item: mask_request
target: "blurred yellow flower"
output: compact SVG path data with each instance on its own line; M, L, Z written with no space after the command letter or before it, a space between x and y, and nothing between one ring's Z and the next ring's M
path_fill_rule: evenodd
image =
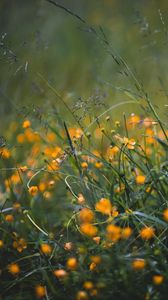
M140 232L140 237L145 240L148 240L154 237L155 233L155 232L154 228L150 227L145 227L141 229Z
M81 232L89 237L93 237L97 235L98 229L93 225L89 223L83 223L80 227Z
M138 271L144 269L146 265L146 263L144 259L136 259L132 261L132 267L133 269Z
M112 211L112 205L109 199L103 198L102 197L99 201L99 202L96 203L95 208L95 209L103 214L105 214L110 215Z

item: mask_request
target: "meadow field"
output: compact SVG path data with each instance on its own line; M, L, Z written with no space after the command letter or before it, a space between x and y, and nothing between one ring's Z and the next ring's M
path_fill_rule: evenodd
M0 5L0 186L0 300L93 300L167 300L168 279L168 90L167 86L168 80L168 4L166 0L91 0L28 0L1 0Z

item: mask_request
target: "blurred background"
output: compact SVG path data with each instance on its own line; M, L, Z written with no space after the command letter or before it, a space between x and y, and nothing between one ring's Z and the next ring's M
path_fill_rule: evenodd
M44 0L0 0L0 124L2 130L8 126L10 121L17 119L22 121L25 116L34 112L48 118L53 108L62 115L69 110L61 104L58 93L71 109L82 114L84 109L95 115L115 103L130 100L130 95L122 92L129 91L133 94L137 92L134 80L127 74L127 70L118 64L116 57L122 57L127 63L140 83L164 116L168 93L168 78L167 74L168 66L167 54L168 50L168 2L163 0L124 0L58 0L59 4L68 8L86 21L85 23L63 10ZM121 107L118 114L124 111L135 112L140 108L128 104L125 108ZM92 101L93 108L88 107Z

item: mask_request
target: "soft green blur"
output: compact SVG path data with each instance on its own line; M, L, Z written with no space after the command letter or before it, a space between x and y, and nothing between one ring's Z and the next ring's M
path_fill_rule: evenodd
M168 78L167 74L168 64L168 22L167 17L168 1L136 0L64 0L57 1L87 21L85 25L76 18L44 0L0 0L0 20L1 36L0 59L0 116L1 128L8 126L11 120L21 120L28 114L39 111L43 115L49 115L54 107L60 115L65 117L68 111L57 96L53 88L60 93L72 111L76 103L80 101L95 102L99 101L99 106L94 104L90 114L96 116L111 105L118 102L132 100L124 90L130 90L132 94L138 94L134 80L124 74L124 68L117 65L109 53L109 49L103 42L103 34L100 28L102 28L112 48L112 52L124 59L152 100L166 119L167 85ZM126 105L119 108L119 113L138 111L139 107L135 105ZM97 36L87 29L91 26L96 30Z

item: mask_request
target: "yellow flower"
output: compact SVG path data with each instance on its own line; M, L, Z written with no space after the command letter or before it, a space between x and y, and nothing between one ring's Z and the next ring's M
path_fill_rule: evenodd
M124 239L125 239L129 238L132 233L132 229L130 227L126 227L122 229L121 237Z
M2 240L0 240L0 249L3 248L4 244Z
M136 183L140 185L143 185L145 183L146 177L143 175L140 175L136 176Z
M154 228L150 227L145 227L141 229L140 234L141 238L145 240L148 240L154 237L155 234L153 233L155 232Z
M45 286L39 285L38 284L35 288L35 292L37 297L40 298L41 298L45 297L46 293L46 289Z
M93 225L89 223L83 223L80 227L81 232L88 236L89 237L93 237L97 235L97 231L98 231L96 227Z
M5 216L5 220L10 223L11 223L15 220L14 219L13 215L9 214Z
M22 125L23 128L25 129L30 127L31 125L31 124L30 120L25 120Z
M84 288L88 290L93 289L94 286L92 282L90 281L85 281L83 285Z
M97 267L96 263L92 262L89 267L90 272L91 271L94 271L96 268Z
M16 249L17 249L18 252L22 252L23 250L27 248L27 244L25 240L22 238L21 237L18 241L14 241L13 243L13 247Z
M77 293L77 297L76 300L89 300L88 294L84 291L80 291Z
M109 224L106 229L107 231L107 238L111 240L113 242L117 242L121 237L121 228L118 226L113 224Z
M3 148L2 152L1 150L0 152L0 156L2 156L2 158L7 159L11 156L11 154L10 150L6 149L8 148Z
M100 264L102 260L101 256L97 255L94 255L90 257L91 261L95 263L96 265Z
M163 212L163 217L165 221L168 221L168 208L166 208Z
M88 208L84 208L80 211L79 216L79 220L84 223L84 222L87 223L92 222L94 218L94 214L92 210Z
M88 165L88 163L87 162L83 162L82 161L81 166L83 169L87 169Z
M53 273L57 278L61 279L66 277L67 276L67 272L63 269L58 269L60 270L54 270Z
M103 198L98 201L100 202L97 202L95 206L96 210L102 213L103 214L105 214L110 215L112 211L112 205L109 199Z
M95 164L95 166L98 170L99 169L103 167L103 163L99 161L98 160Z
M100 238L101 240L100 236L95 236L94 238L93 236L93 241L97 244L101 243L100 242Z
M143 259L136 259L132 261L132 267L133 269L139 271L137 270L141 270L145 268L146 264L145 260Z
M18 143L21 144L23 144L25 141L25 135L23 134L18 134L16 138Z
M36 186L31 186L29 189L29 193L33 196L35 196L36 195L38 191L38 187Z
M50 255L52 251L52 247L48 244L44 243L43 244L42 243L40 247L42 252L43 253L46 255Z
M18 264L16 263L10 263L12 264L8 265L8 270L11 274L15 276L16 275L20 272L20 268Z
M159 285L163 283L164 279L165 278L161 275L154 275L152 279L154 284L157 285Z
M77 259L74 257L72 257L68 259L66 264L67 268L71 270L75 270L77 268L78 262L77 264Z
M135 139L131 138L133 139L129 139L125 137L123 139L123 144L127 146L128 149L133 150L135 147L135 143L136 145Z

